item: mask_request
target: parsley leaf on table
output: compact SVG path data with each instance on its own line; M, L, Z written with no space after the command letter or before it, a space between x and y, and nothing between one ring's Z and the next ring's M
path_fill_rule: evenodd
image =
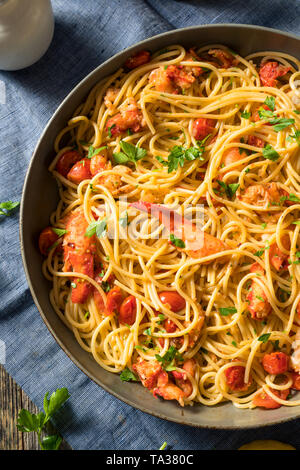
M45 436L41 441L41 433L50 419L61 407L68 399L70 395L67 388L61 388L52 393L49 399L49 391L45 395L43 405L44 411L37 414L31 413L27 410L23 409L19 412L17 424L17 428L22 432L36 432L38 435L38 440L42 450L58 450L58 449L63 439L58 435Z
M5 202L0 203L0 216L2 215L7 216L11 216L11 212L21 204L18 202L7 201Z

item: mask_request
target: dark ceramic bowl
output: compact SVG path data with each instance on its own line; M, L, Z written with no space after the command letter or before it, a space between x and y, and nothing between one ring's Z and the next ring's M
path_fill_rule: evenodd
M122 383L118 376L103 369L94 361L93 357L81 348L72 334L60 320L50 304L49 298L50 284L43 276L41 267L42 259L37 247L37 238L39 233L49 222L49 216L58 203L58 192L56 183L47 169L53 157L53 145L55 137L64 126L77 107L85 98L92 87L101 79L114 72L137 50L147 49L153 52L173 44L180 44L187 46L221 43L237 51L243 56L262 50L272 50L281 51L299 57L300 45L300 38L294 35L266 28L246 25L222 24L218 25L203 25L168 32L143 41L119 53L99 66L75 87L58 108L45 129L34 152L24 184L20 221L21 246L24 266L30 288L35 302L46 325L60 346L76 365L89 377L111 394L130 405L143 411L164 419L192 426L224 429L245 428L268 425L300 417L300 408L284 407L274 410L265 410L261 409L247 410L237 409L230 402L212 407L199 405L183 408L173 402L156 399L138 383Z

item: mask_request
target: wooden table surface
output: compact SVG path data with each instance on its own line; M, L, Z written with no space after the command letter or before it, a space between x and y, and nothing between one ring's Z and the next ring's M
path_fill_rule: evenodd
M38 441L35 433L21 433L16 426L18 414L22 408L28 409L31 413L35 413L39 412L38 408L35 406L24 392L6 372L4 368L0 364L0 450L38 450L39 448ZM66 450L71 450L71 447L64 440L61 445L61 449Z

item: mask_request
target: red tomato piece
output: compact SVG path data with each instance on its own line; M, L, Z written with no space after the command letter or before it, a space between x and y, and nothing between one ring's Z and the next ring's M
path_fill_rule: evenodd
M172 333L176 331L177 327L175 323L170 319L166 319L164 322L164 327L167 333Z
M171 311L176 312L180 311L181 310L185 307L186 303L185 299L179 294L177 292L171 291L163 291L158 294L161 302L164 304L168 304L170 308Z
M136 309L137 311L136 299L133 295L129 295L131 296L126 297L122 303L120 307L119 314L119 319L120 323L131 325L133 325L136 319Z
M265 354L262 361L262 364L266 372L270 374L281 374L287 371L288 370L289 362L289 356L282 352L274 352L269 354Z
M110 290L107 295L107 301L106 308L107 312L109 315L115 312L119 312L119 309L122 303L123 297L120 287L116 286Z
M206 118L200 118L196 120L195 120L192 127L192 133L193 137L197 140L202 140L214 131L215 120Z
M253 403L255 406L262 407L268 409L276 409L281 407L282 405L276 401L264 391L263 391L253 397ZM277 390L271 389L272 393L282 400L286 400L290 392L290 389L278 391L280 390Z
M85 158L74 164L68 174L67 173L67 178L71 181L76 184L78 184L87 179L90 179L92 175L91 176L90 167L90 159L86 158Z
M52 227L45 227L47 228L43 229L39 236L39 243L38 241L40 253L44 256L48 256L49 251L52 245L58 240L59 236L53 231Z
M132 56L128 58L124 65L127 69L131 70L147 63L150 61L150 52L145 50L141 50Z
M249 378L249 382L247 383L244 382L245 371L245 367L243 366L234 366L227 368L225 371L225 375L227 384L232 391L244 391L248 389L252 382L252 378L250 376Z
M69 172L73 165L77 162L82 158L78 151L73 150L75 151L68 151L61 155L59 159L56 164L56 168L57 172L61 174L62 176L67 177L68 172Z

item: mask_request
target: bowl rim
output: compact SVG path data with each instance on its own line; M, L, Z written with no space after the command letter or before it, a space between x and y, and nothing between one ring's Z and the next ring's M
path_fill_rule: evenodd
M103 68L112 61L121 57L126 54L132 53L146 45L153 40L162 39L186 31L202 29L216 29L221 27L231 29L246 28L254 32L258 30L278 34L300 42L300 36L296 34L273 28L255 25L240 23L216 23L212 24L206 24L194 25L182 28L174 29L146 38L118 52L101 63L76 84L55 109L39 137L31 157L26 173L22 190L19 220L19 236L21 253L23 266L27 282L31 292L32 297L42 319L53 337L63 351L79 369L83 373L96 384L113 396L122 402L151 416L171 422L190 427L217 430L237 430L271 426L282 423L294 420L300 417L300 404L298 416L279 417L267 422L262 420L261 424L248 423L246 427L238 424L222 424L213 425L205 423L200 423L188 422L188 418L182 421L182 419L179 413L177 419L166 415L162 412L157 412L148 408L143 405L138 405L111 388L94 375L92 371L88 371L73 354L59 337L55 330L51 325L41 306L32 284L30 272L25 252L24 243L24 222L25 216L24 209L25 199L31 171L36 162L40 144L48 130L66 104L79 89Z

